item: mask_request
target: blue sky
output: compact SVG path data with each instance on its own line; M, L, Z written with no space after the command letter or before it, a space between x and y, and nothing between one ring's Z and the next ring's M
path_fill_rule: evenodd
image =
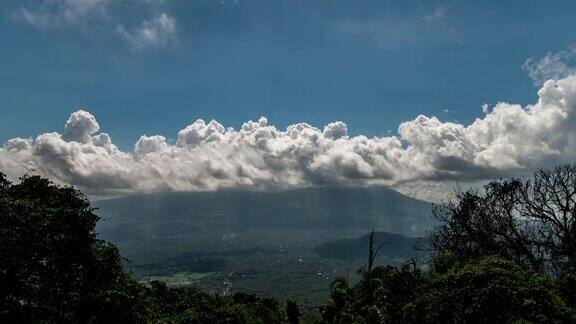
M385 185L415 197L436 200L453 188L454 182L472 185L499 178L528 174L537 169L576 161L576 39L573 1L403 1L143 0L2 0L0 7L0 144L0 171L12 179L33 171L59 182L75 185L91 194L111 195L164 190L212 190L247 187L264 189L322 185Z
M178 130L199 118L217 120L226 126L239 127L244 121L264 115L279 127L303 121L322 126L331 121L340 120L347 122L351 134L381 135L397 129L399 123L423 114L466 123L482 115L481 105L507 101L524 104L534 102L537 90L521 65L528 59L565 48L575 42L574 23L575 2L509 1L287 1L188 1L180 0L107 2L104 14L92 13L58 24L57 9L40 6L41 1L5 1L0 6L0 130L0 143L15 136L28 137L47 131L60 131L68 115L80 106L97 116L103 131L110 133L117 145L129 149L141 134L161 134L174 139ZM135 34L142 21L162 11L174 19L175 31L156 44L141 45L119 32L118 25ZM53 22L32 23L23 16L24 11L39 15L45 10L53 15Z

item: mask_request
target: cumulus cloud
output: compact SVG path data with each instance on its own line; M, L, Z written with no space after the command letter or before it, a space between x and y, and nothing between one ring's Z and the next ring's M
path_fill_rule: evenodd
M346 124L340 121L336 122L330 123L324 127L324 129L323 133L325 137L333 139L336 139L348 136L348 132Z
M73 113L72 113L65 125L65 126L62 138L67 141L75 141L83 143L89 142L91 138L90 136L98 131L100 127L96 120L94 116L87 112L83 110L79 110Z
M442 121L436 117L421 116L400 125L396 136L368 137L362 135L350 136L344 122L329 123L323 129L304 123L293 124L282 130L270 124L266 118L245 122L240 129L227 128L216 121L197 120L181 130L174 145L161 135L141 136L130 153L116 148L108 133L99 133L100 126L93 115L83 110L74 112L65 124L63 133L46 133L30 139L15 138L7 141L0 151L0 170L13 178L32 170L62 182L77 185L92 192L103 193L110 191L137 192L160 190L211 190L234 187L280 188L324 184L384 184L424 196L427 189L443 188L445 181L481 181L576 159L576 77L547 81L538 92L538 102L524 107L508 103L499 103L469 125Z
M30 149L32 143L32 139L14 138L13 139L9 139L5 144L4 148L8 151L22 151Z
M54 28L83 26L85 30L92 26L98 26L98 29L113 31L136 48L144 48L154 46L164 45L175 38L176 30L176 19L163 11L166 7L165 0L132 0L123 2L118 0L37 0L21 6L15 14L22 21L39 28ZM140 10L129 10L129 12L146 12L148 16L144 17L139 25L126 26L126 22L133 20L126 17L121 10L114 10L128 4L127 8L136 8Z
M136 143L134 147L134 152L137 157L140 157L153 152L158 152L167 150L169 147L164 136L157 135L151 136L142 135Z
M209 142L216 141L220 140L225 129L221 124L214 120L210 121L207 125L202 119L200 119L183 129L178 132L178 136L177 145L181 147L190 146L194 146L199 144L203 142Z

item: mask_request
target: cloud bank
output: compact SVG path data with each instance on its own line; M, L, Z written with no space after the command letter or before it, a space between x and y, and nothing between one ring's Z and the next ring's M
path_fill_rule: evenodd
M86 111L79 110L71 114L62 133L45 133L33 138L16 138L8 140L0 150L0 170L13 178L31 170L65 183L72 184L94 193L115 192L140 192L160 190L210 190L241 187L280 188L325 184L351 184L355 185L382 184L394 187L432 187L447 180L473 181L505 176L511 172L526 171L576 159L576 77L571 76L563 79L546 81L538 93L538 102L525 107L507 103L498 103L481 118L468 125L442 121L435 117L419 116L400 125L396 136L381 137L349 136L347 124L340 122L330 123L321 129L305 123L298 123L281 130L270 124L265 117L244 123L240 129L227 128L216 121L197 120L177 133L177 142L171 143L162 135L142 135L131 152L122 151L115 146L108 134L99 132L100 126L95 117Z

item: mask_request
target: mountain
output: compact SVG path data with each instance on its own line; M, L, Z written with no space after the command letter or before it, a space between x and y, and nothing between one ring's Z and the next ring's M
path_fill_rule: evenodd
M116 244L127 261L124 266L143 281L162 280L171 285L193 284L223 294L235 291L252 292L284 298L295 298L306 307L316 306L327 298L331 281L338 276L351 275L364 263L368 243L365 235L376 222L377 242L387 242L376 262L382 264L398 264L417 254L412 245L431 228L433 223L429 216L432 207L430 203L410 198L386 187L320 187L275 191L223 190L212 192L179 192L147 194L97 201L93 204L100 209L96 211L102 218L97 227L100 237Z
M402 234L408 236L422 236L433 225L430 218L431 204L401 194L385 187L373 186L371 187L317 187L268 192L258 191L223 190L212 192L180 192L147 194L100 201L95 203L103 219L98 230L109 239L120 240L137 235L135 228L149 227L149 234L165 234L207 229L218 229L239 231L254 230L346 230L354 229L369 230L377 219L377 228L387 232Z

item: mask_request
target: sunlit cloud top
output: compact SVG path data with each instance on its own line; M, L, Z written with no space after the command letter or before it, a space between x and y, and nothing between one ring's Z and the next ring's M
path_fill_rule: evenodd
M171 143L162 135L142 135L130 152L118 150L107 133L99 133L100 126L95 117L84 109L71 113L62 133L45 133L32 138L15 138L7 141L0 151L0 168L14 177L33 170L62 182L79 186L94 192L137 192L167 190L211 190L242 187L277 188L332 184L349 185L383 184L394 187L410 184L456 180L466 182L493 178L517 171L526 171L576 159L576 77L571 76L563 79L546 81L538 92L538 102L525 107L508 103L498 103L483 117L468 125L442 121L435 117L419 116L400 125L396 136L380 137L352 136L348 135L348 125L342 122L330 123L322 128L303 123L294 124L282 130L272 125L265 117L244 123L240 129L227 128L215 120L208 122L199 119L178 132L176 143Z

